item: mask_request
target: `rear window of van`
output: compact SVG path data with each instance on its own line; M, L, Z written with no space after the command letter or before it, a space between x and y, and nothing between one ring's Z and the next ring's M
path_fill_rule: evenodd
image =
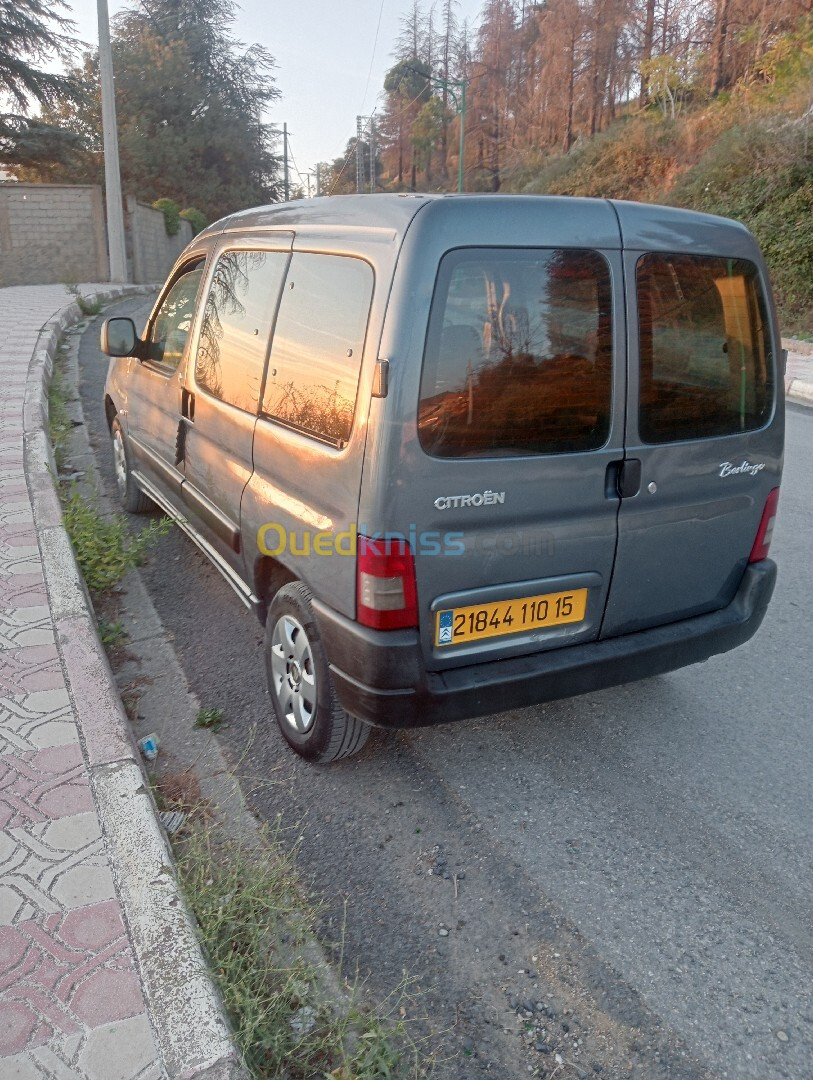
M606 443L610 424L612 384L611 280L608 265L598 252L587 250L488 249L457 249L446 254L440 263L427 334L421 383L418 425L420 443L427 453L442 458L546 454L595 450Z
M727 435L757 429L769 420L773 404L773 367L766 304L756 267L749 261L706 256L651 253L642 257L637 264L640 365L639 431L644 442L655 443Z

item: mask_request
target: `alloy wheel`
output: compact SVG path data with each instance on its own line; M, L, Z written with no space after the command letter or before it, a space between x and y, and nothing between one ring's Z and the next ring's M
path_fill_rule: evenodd
M291 728L301 734L307 734L314 722L318 701L315 670L311 648L306 632L300 623L290 615L283 615L274 626L271 645L271 664L272 686L279 714Z

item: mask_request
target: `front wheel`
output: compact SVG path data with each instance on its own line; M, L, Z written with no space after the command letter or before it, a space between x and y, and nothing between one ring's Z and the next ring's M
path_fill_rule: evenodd
M116 415L112 422L110 430L114 471L118 493L122 505L127 512L134 513L145 513L155 508L154 503L137 485L131 473L128 450L125 436L119 419Z
M319 763L328 763L356 754L366 743L370 729L366 723L346 713L338 702L312 610L310 590L301 582L293 582L281 587L272 601L266 622L265 653L269 689L277 722L284 737L294 751L307 760Z

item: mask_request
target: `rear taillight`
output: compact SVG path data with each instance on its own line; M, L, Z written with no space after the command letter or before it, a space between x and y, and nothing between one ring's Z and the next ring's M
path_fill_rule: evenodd
M372 539L359 535L357 567L357 619L362 625L381 630L418 627L416 579L414 557L408 542L402 539Z
M749 563L755 563L768 557L776 515L780 488L775 488L770 493L767 498L754 544L749 559Z

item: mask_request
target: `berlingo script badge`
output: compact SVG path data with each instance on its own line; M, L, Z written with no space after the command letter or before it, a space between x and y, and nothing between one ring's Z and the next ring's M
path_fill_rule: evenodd
M730 462L724 462L720 464L720 477L726 477L732 475L742 474L746 473L755 476L765 467L765 463L758 463L752 464L746 460L738 465L734 465Z

